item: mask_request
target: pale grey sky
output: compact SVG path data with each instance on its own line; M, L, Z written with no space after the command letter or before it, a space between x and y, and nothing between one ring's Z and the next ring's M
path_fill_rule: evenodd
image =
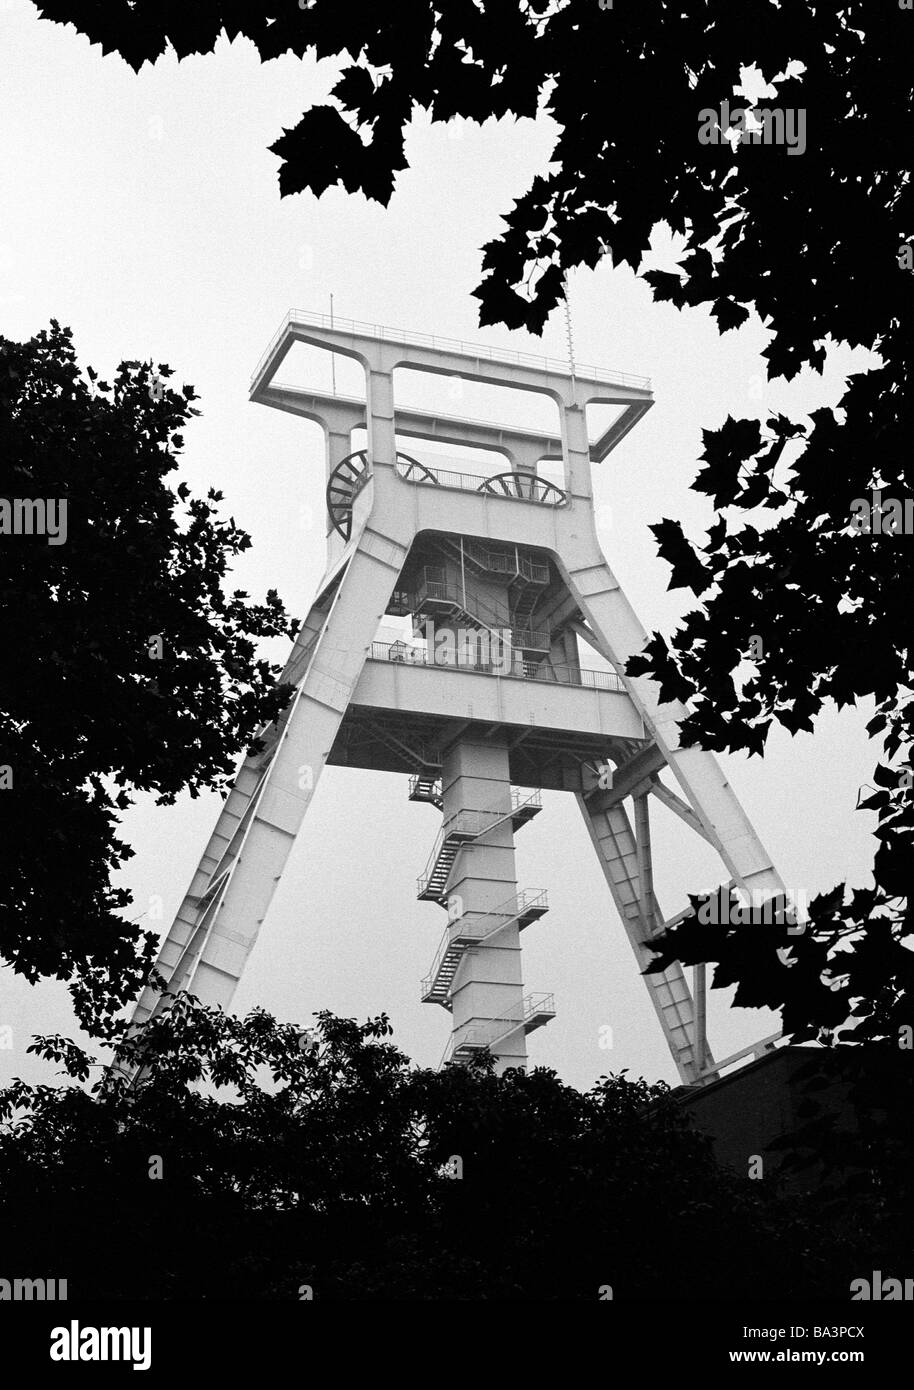
M0 0L0 334L26 339L55 317L73 328L80 360L108 373L125 357L166 361L199 391L202 416L188 429L181 474L198 494L213 484L254 541L233 579L255 596L274 585L294 613L305 610L324 568L322 439L316 427L247 402L249 374L290 306L326 312L333 292L337 314L405 329L565 356L565 322L554 314L543 338L476 326L480 249L549 154L552 127L546 119L444 129L417 117L406 144L410 164L387 211L339 190L280 201L271 142L332 85L335 66L284 59L264 67L244 40L179 64L169 56L138 74L71 31L38 20L29 0ZM321 783L235 1002L238 1012L260 1003L282 1018L305 1022L320 1007L357 1018L388 1010L398 1044L419 1063L436 1065L448 1039L450 1015L418 998L444 923L439 908L415 901L415 885L439 824L433 809L408 803L402 777L329 768ZM772 407L796 413L838 400L848 365L864 366L866 355L835 352L822 379L807 373L789 386L762 387L766 334L756 319L722 339L708 313L655 305L642 281L607 266L573 276L571 293L578 360L651 376L657 404L597 472L598 503L612 508L603 548L647 628L669 632L690 605L688 593L665 591L669 575L647 526L665 516L680 518L694 535L710 520L710 507L688 489L696 471L701 429ZM520 886L549 888L551 911L523 934L526 987L556 992L557 1018L530 1037L530 1057L582 1088L610 1069L675 1080L676 1075L572 796L544 793L545 811L517 836ZM829 709L812 735L773 734L765 761L725 758L727 772L788 887L814 893L843 880L869 882L871 817L852 808L874 762L859 714ZM136 855L123 878L142 913L161 895L164 931L186 887L219 807L215 796L164 808L142 798L123 824ZM31 1033L74 1027L64 986L29 987L5 970L0 973L0 1024L13 1026L14 1047L0 1052L0 1084L13 1075L50 1078L24 1051ZM715 886L724 876L708 849L659 806L654 835L656 893L667 916L686 905L685 893ZM771 1016L726 1009L723 995L711 995L710 1042L720 1056L773 1031ZM599 1046L603 1026L613 1028L613 1048Z

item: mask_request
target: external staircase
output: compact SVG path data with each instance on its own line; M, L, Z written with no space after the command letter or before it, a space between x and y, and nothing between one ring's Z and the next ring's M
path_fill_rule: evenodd
M408 797L410 801L432 804L441 810L442 804L441 778L434 774L421 772L410 777Z
M506 608L499 608L472 594L465 593L461 587L447 584L444 568L428 566L419 586L413 594L398 590L388 611L401 616L411 615L416 629L422 631L431 620L473 627L502 642L507 634L514 651L525 660L541 659L551 648L551 634L548 628L532 628L527 624L531 608L525 609L527 616L518 621Z
M469 810L461 811L447 821L440 831L424 872L417 881L419 899L445 903L447 896L447 884L456 856L462 847L509 820L515 830L533 818L542 808L541 794L538 790L523 798L517 789L511 789L512 809L506 812Z
M521 1026L526 1034L548 1022L555 1016L554 994L527 994L518 1007L499 1019L487 1020L478 1024L471 1024L464 1032L451 1051L450 1061L457 1063L467 1063L474 1054L497 1046Z
M450 993L454 977L461 960L467 950L483 944L509 926L516 924L521 930L548 912L548 899L545 891L535 892L524 890L516 894L491 912L462 916L448 926L430 971L422 983L422 1002L439 1004L446 1009L451 1010Z

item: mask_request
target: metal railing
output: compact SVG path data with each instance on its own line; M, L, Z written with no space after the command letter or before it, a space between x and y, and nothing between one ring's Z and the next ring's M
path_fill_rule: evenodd
M523 797L517 789L511 789L511 811L479 810L463 810L450 817L443 825L437 836L424 871L417 879L417 888L420 895L428 886L447 840L457 838L463 843L469 843L511 818L525 807L542 807L542 794L538 789Z
M458 838L462 843L467 843L476 838L486 830L494 827L497 821L505 818L506 813L502 815L493 812L465 811L457 812L439 831L422 874L417 877L417 890L420 895L427 889L443 851L446 841Z
M422 981L423 994L428 994L436 980L445 957L452 948L457 949L481 942L510 924L534 907L548 908L548 895L546 891L521 890L496 908L472 917L459 917L444 932L438 951L428 974Z
M421 785L431 783L433 794L440 797L441 793L441 779L439 775L433 774L429 774L418 773L410 776L408 784L408 793L411 798L417 793Z
M418 332L410 332L305 310L291 309L282 320L279 328L259 361L251 380L252 388L265 364L292 324L332 329L357 336L400 343L408 346L425 347L433 350L532 368L537 371L569 379L573 376L568 362L519 350L504 349ZM591 380L651 390L651 382L647 377L579 364L575 367L574 376L577 380Z
M444 824L439 834L439 842L456 834L471 839L476 838L495 826L517 814L522 808L542 806L542 796L539 788L524 795L518 788L511 788L511 810L477 809L465 809L455 813ZM431 858L436 858L442 845L437 842Z
M529 560L522 556L514 556L503 552L487 551L483 548L475 545L469 545L466 553L477 563L494 573L515 574L532 583L546 585L549 580L549 566Z
M547 652L551 645L551 636L548 629L517 628L512 626L509 614L490 605L476 595L467 596L461 591L440 580L428 578L430 567L426 567L426 578L413 597L412 612L418 614L427 602L447 603L463 612L469 617L478 619L486 632L496 634L499 642L519 650L525 649ZM469 635L462 644L464 648L469 644Z
M456 951L460 950L458 943L449 936L446 930L429 972L421 982L421 997L423 1002L431 992L438 978L445 957L452 949Z
M497 474L478 475L427 465L428 476L407 476L405 467L398 464L398 472L403 480L418 486L435 486L481 493ZM485 496L512 501L521 500L539 505L557 507L567 505L567 494L550 480L530 474L530 493L507 493L499 491L486 491ZM538 483L545 490L546 484L550 485L543 495L536 495Z
M477 813L461 812L456 816L451 818L447 828L443 827L438 832L424 870L417 878L417 893L419 897L428 887L442 853L446 839L458 835L466 842L480 833L479 829L472 828L468 817Z
M468 1047L482 1048L491 1045L507 1034L539 1014L555 1016L554 993L542 993L526 995L520 1005L499 1018L488 1021L484 1024L471 1025L456 1044L455 1051Z
M512 789L511 800L512 798L512 814L525 806L542 806L541 792L537 789L524 797L518 789ZM499 813L503 818L508 813Z
M494 675L509 678L545 682L551 684L617 692L625 692L624 684L615 673L560 664L548 666L527 661L511 653L510 669L506 669L506 661L485 662L463 662L458 658L452 661L441 660L441 653L429 655L427 648L402 641L391 643L372 642L369 656L369 660L388 661L400 664L438 667L474 674Z

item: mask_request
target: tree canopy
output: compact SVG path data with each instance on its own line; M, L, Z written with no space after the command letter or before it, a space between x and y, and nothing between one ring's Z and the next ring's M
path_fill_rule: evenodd
M24 500L57 503L58 536L15 533L15 512L0 540L0 642L8 657L0 669L0 830L5 854L0 904L0 954L31 983L51 975L68 981L82 1022L96 1026L137 991L148 974L157 938L126 917L131 895L111 886L111 875L133 852L118 836L117 820L138 792L154 792L161 803L224 784L240 755L289 694L275 683L278 669L254 654L258 638L290 633L290 623L274 590L256 604L243 591L224 592L230 562L251 544L244 530L219 515L220 492L194 498L185 483L171 484L196 396L192 385L174 390L166 364L122 362L110 383L79 369L70 331L55 323L24 344L0 338L0 492L4 505Z
M258 1011L237 1019L181 996L123 1045L121 1060L142 1059L142 1079L132 1086L63 1038L39 1038L31 1049L62 1067L68 1083L55 1088L15 1082L0 1093L0 1211L7 1268L52 1268L68 1279L68 1298L208 1298L351 1300L598 1300L610 1288L614 1299L848 1296L850 1279L871 1268L901 1268L909 1248L910 1175L907 1144L882 1145L866 1130L867 1155L852 1209L831 1189L793 1192L771 1171L759 1182L715 1162L708 1140L691 1129L667 1087L611 1075L582 1095L545 1069L494 1076L491 1059L435 1072L414 1068L392 1043L385 1016L361 1024L322 1013L310 1034ZM896 1137L909 1117L910 1086L903 1097L876 1095L876 1104L897 1107ZM828 1150L829 1117L821 1115L816 1155Z

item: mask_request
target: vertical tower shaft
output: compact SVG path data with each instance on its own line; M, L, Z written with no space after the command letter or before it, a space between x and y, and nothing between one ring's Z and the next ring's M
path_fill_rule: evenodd
M451 989L454 1052L475 1038L495 1039L489 1047L496 1059L496 1071L526 1064L526 1049L522 1015L523 993L521 969L520 929L516 920L500 927L506 903L516 895L517 888L508 749L504 733L488 737L460 738L442 757L442 790L445 827L466 812L489 814L494 826L459 850L448 881L449 933L469 929L481 932L480 941L463 954Z

